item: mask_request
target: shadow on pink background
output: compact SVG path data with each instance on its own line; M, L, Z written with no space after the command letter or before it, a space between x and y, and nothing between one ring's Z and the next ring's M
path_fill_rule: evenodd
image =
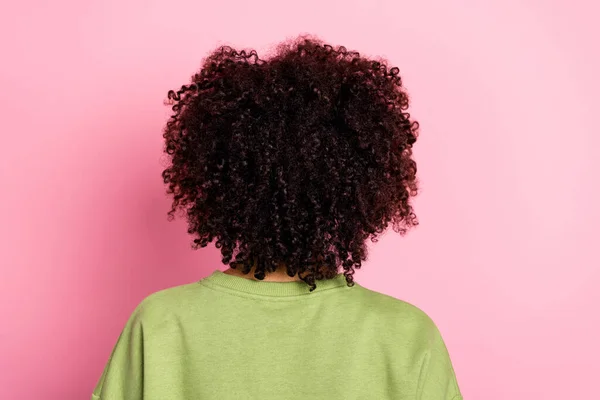
M596 399L600 332L600 281L597 226L600 221L597 98L600 88L596 2L578 1L569 6L557 1L308 1L293 3L271 1L203 3L188 1L109 1L14 2L3 7L1 97L2 127L0 240L0 399L88 399L124 323L139 301L156 290L201 279L217 268L225 269L214 247L192 252L184 221L167 222L168 201L161 178L162 127L170 110L162 103L168 91L186 83L209 49L218 44L256 48L263 57L269 46L298 33L314 33L334 45L342 45L374 57L382 55L399 68L413 101L412 115L421 122L421 136L415 148L423 190L414 204L422 224L403 239L391 231L371 247L370 259L356 275L360 284L416 304L434 319L445 337L465 399Z

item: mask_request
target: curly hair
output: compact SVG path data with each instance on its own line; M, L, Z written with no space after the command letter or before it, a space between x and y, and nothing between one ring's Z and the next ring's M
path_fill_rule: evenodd
M277 44L275 54L266 60L260 59L254 49L237 51L228 46L219 47L203 60L201 69L191 77L191 83L168 92L168 100L173 112L164 129L165 149L169 164L161 175L173 198L169 221L177 209L187 216L188 233L195 236L191 248L205 247L215 239L224 263L247 274L255 267L254 278L261 280L284 264L290 278L296 275L314 290L317 280L334 278L342 266L348 286L354 286L353 275L367 257L366 239L375 242L391 221L395 232L403 235L418 222L410 201L417 193L416 163L411 157L419 126L407 112L409 100L396 67L388 68L384 59L369 59L342 46L335 48L312 36L302 35Z

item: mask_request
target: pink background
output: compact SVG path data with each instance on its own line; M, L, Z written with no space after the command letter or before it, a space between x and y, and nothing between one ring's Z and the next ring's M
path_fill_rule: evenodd
M269 46L297 33L314 33L329 42L373 56L382 55L400 69L413 100L413 114L421 123L421 136L415 148L423 190L414 204L422 224L403 239L390 231L371 250L370 259L355 277L365 286L414 303L433 317L445 337L465 399L598 399L600 337L600 281L597 227L600 221L598 117L594 113L599 105L598 7L594 1L439 0L419 1L221 1L101 1L28 1L3 4L1 15L2 64L0 101L2 117L0 248L0 399L88 399L122 327L136 304L145 296L160 289L201 279L216 268L225 269L215 248L192 252L184 221L167 222L168 202L161 179L162 128L169 109L162 104L168 90L187 82L208 50L218 44L257 48L261 55Z

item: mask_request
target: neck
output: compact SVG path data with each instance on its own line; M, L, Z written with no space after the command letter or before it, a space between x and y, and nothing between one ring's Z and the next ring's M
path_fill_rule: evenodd
M286 282L301 281L300 277L296 274L294 277L290 277L287 273L285 267L280 267L275 272L267 273L265 277L262 281L269 282ZM240 271L236 269L230 268L222 272L226 274L237 276L245 278L252 280L259 281L254 276L255 269L254 266L248 274L244 274Z

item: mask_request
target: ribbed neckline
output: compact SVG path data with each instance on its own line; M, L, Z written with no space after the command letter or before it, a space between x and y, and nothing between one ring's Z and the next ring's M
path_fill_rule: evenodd
M216 270L211 274L198 282L215 288L219 287L228 289L253 295L273 297L286 297L311 294L337 288L348 287L344 273L337 274L333 279L321 280L316 281L316 287L314 291L310 293L310 287L303 281L278 282L266 281L259 281L233 275L227 274L220 270Z

